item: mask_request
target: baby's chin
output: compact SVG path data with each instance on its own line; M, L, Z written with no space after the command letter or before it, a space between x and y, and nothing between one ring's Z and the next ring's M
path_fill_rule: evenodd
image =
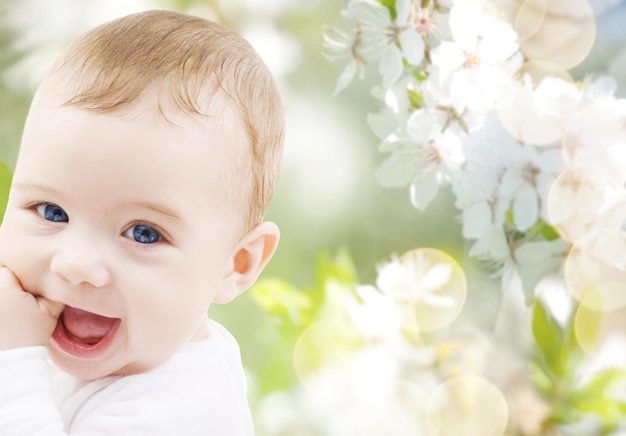
M67 357L61 355L55 350L53 345L49 345L50 354L50 359L55 366L62 371L72 376L82 380L91 381L110 376L123 376L136 374L144 372L154 368L159 365L150 365L134 363L123 366L117 366L105 364L98 364L95 362L78 362L68 361Z
M168 358L158 359L154 359L150 362L146 361L129 361L127 357L123 362L120 354L113 353L105 359L78 359L69 355L59 348L59 346L52 338L48 345L49 355L51 362L59 369L65 373L82 380L90 381L110 376L123 376L136 374L148 371L153 369L165 362Z
M50 361L53 365L61 371L81 380L90 381L103 378L115 373L103 366L94 365L92 362L83 363L77 362L69 362L66 356L59 355L53 343L48 345Z

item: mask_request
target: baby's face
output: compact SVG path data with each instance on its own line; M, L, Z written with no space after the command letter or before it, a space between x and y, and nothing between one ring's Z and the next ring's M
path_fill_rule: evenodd
M235 247L242 233L236 208L225 191L234 179L232 153L237 147L232 133L239 128L239 120L227 106L218 119L193 120L182 114L168 114L171 124L140 104L123 113L99 114L80 109L61 106L57 98L44 92L34 102L25 127L22 145L2 229L2 259L20 280L25 290L66 305L49 344L51 357L64 370L79 377L91 379L111 374L131 373L151 368L163 362L189 341L204 338L206 309L219 293Z

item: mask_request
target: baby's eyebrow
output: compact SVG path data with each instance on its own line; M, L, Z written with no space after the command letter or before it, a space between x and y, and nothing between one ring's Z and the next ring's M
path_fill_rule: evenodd
M141 201L133 203L135 204L133 205L150 210L170 218L176 221L182 222L182 220L178 214L172 210L163 205L146 201Z
M24 190L34 190L41 191L52 194L61 195L62 192L50 187L42 185L30 183L13 183L11 189L15 189L16 188Z
M147 201L137 201L132 203L133 206L146 209L152 211L169 218L175 221L182 222L181 217L171 209L164 205ZM34 190L56 195L57 196L62 196L62 192L50 187L42 185L29 183L13 183L12 188L17 188L23 190Z

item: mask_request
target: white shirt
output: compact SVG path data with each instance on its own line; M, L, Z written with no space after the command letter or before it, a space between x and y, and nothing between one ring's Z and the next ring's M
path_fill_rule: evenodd
M48 364L46 348L42 346L0 351L0 435L11 436L113 435L117 436L136 435L169 435L246 436L254 434L246 393L245 378L236 341L223 327L210 320L209 337L205 340L189 343L168 361L153 370L129 376L110 376L92 381L77 379Z

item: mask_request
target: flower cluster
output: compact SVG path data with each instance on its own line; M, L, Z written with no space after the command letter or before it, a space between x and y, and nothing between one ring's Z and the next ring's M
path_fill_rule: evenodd
M469 255L482 260L502 278L502 303L498 320L513 314L518 341L504 333L480 328L475 321L458 315L467 300L463 271L442 252L417 249L381 266L376 286L357 287L357 300L343 301L351 322L369 345L354 354L352 372L328 365L315 374L321 386L328 386L328 374L338 374L345 383L374 383L384 404L395 404L392 421L402 425L405 407L425 406L411 411L425 419L417 423L406 423L406 428L427 434L502 434L533 435L623 434L626 409L626 337L623 320L626 308L626 100L616 98L616 82L610 77L573 79L566 70L585 55L575 49L590 39L589 11L584 0L573 2L571 10L558 9L557 3L478 0L350 0L343 14L352 24L349 30L330 28L324 34L328 59L347 62L335 88L335 95L366 74L368 65L376 65L381 82L371 90L381 107L367 119L385 157L375 175L384 187L409 187L411 204L424 211L446 184L454 195L463 235L470 243ZM541 44L550 45L546 23L568 20L581 26L568 51L566 41L558 40L561 55ZM382 404L345 398L341 401L366 409L382 408ZM365 370L376 364L384 369L379 380ZM506 305L516 298L509 290L519 291L519 304L509 313ZM517 342L521 353L507 353L506 341ZM371 422L353 424L380 430L373 414ZM479 404L493 413L484 418ZM388 361L372 351L382 350Z
M464 237L473 243L469 254L485 260L502 272L512 269L522 277L528 303L532 301L537 283L564 263L569 253L580 251L615 270L624 271L624 219L626 215L626 101L614 97L615 83L610 77L577 81L548 69L537 72L536 63L520 49L518 31L527 29L520 23L525 12L521 8L513 20L488 0L398 0L394 1L351 0L343 14L353 23L350 31L329 28L325 34L326 53L331 60L347 59L347 66L340 76L335 93L343 90L356 76L365 74L367 64L377 64L382 84L372 91L381 100L381 110L368 116L369 125L380 140L379 150L387 155L375 174L381 184L388 187L409 187L412 205L423 211L437 195L441 186L449 183L455 196ZM612 239L620 241L610 253L602 242Z

